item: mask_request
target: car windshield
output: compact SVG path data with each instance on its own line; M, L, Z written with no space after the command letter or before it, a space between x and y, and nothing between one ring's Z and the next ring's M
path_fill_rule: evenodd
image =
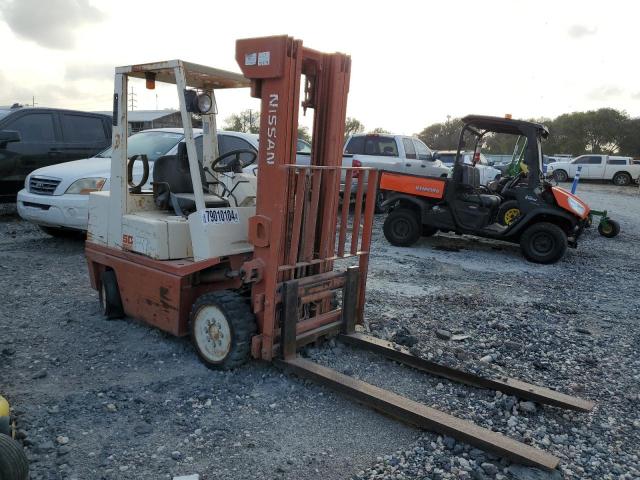
M148 160L153 161L164 155L176 145L184 137L182 133L155 131L136 133L127 139L127 156L130 157L134 155L143 154L147 156ZM95 156L101 158L110 158L112 153L111 147Z
M438 155L438 159L443 163L449 165L453 165L454 161L455 161L456 153L442 153Z
M0 109L0 119L3 118L11 113L11 110Z

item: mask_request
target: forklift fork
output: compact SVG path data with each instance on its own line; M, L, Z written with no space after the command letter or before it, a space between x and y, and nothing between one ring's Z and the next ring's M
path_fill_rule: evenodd
M551 470L558 465L559 459L555 456L459 418L424 405L358 379L353 378L298 356L295 351L302 344L296 336L300 299L298 295L300 288L297 280L284 281L282 303L283 317L281 339L282 358L275 360L277 364L289 372L331 388L371 408L415 426L440 433L508 458L520 463ZM543 404L585 412L591 411L594 406L593 402L506 377L487 378L439 364L413 355L404 348L393 344L355 331L359 267L350 267L344 274L344 282L341 317L339 322L341 333L339 337L344 343L380 354L390 359L421 371L478 388L488 388ZM337 324L331 324L335 332Z

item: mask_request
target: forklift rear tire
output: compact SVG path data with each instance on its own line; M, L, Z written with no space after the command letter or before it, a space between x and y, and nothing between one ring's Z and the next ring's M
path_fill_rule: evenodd
M101 286L99 294L103 315L110 319L116 319L123 318L125 315L120 294L115 272L112 270L105 270L101 275Z
M201 295L193 305L190 316L190 328L191 338L198 356L209 369L227 370L241 366L249 359L251 350L251 340L257 329L255 318L246 298L233 291L219 291Z
M497 218L498 222L502 225L507 226L514 222L520 215L520 211L517 200L509 200L502 203L498 209Z
M527 228L522 235L520 241L521 248L524 255L531 262L543 264L550 264L559 261L566 253L568 243L566 233L558 226L554 224L546 222L540 222L532 225Z
M601 236L608 238L612 238L617 236L620 232L620 226L618 222L607 218L606 226L601 222L598 226L598 231Z
M423 228L420 224L418 216L416 212L407 208L396 208L387 217L383 226L383 231L386 239L394 246L410 246L416 243L421 236Z
M27 480L29 475L28 461L24 451L21 445L10 437L6 435L0 434L0 479L5 480Z

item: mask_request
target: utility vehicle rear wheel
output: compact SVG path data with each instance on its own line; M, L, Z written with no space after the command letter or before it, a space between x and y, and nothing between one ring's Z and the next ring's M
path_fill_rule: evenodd
M567 234L557 225L545 222L540 222L532 225L527 228L522 235L520 241L521 248L524 255L528 260L536 263L547 264L555 263L565 255L567 247Z
M383 226L383 230L385 237L392 245L399 246L410 246L417 242L421 235L423 227L420 223L416 212L407 208L396 208L387 217Z
M255 318L250 308L249 302L243 296L231 291L221 291L204 294L200 296L193 305L190 316L190 329L192 342L199 357L207 367L214 369L230 369L240 366L249 359L251 348L251 339L257 330Z
M566 182L568 179L568 175L566 171L562 170L556 170L552 173L554 177L557 182Z
M598 226L598 230L599 234L607 238L612 238L618 235L620 231L620 226L618 222L607 218L606 224L600 223Z
M28 460L21 445L10 437L6 435L0 434L0 479L5 480L27 480L29 475Z
M632 179L631 178L631 177L628 173L624 172L618 172L613 176L612 180L613 184L614 184L618 186L626 186L630 184Z
M99 297L103 315L110 319L117 319L125 316L115 272L112 270L105 270L101 275L101 287L99 293Z
M507 226L514 222L521 214L518 204L517 200L508 200L500 205L497 215L497 220L501 225L505 225Z

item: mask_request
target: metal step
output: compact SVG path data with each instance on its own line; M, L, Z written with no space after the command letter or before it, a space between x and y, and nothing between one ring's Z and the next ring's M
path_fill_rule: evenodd
M425 372L451 380L476 387L497 390L510 395L540 403L568 409L586 412L591 411L594 406L593 402L561 393L550 389L531 384L512 378L507 377L487 378L459 370L412 355L404 348L393 343L363 334L353 333L339 336L341 340L348 344L378 353L388 358Z
M478 426L471 422L458 418L365 382L348 376L300 357L293 357L286 360L276 360L277 364L297 375L318 382L346 395L367 406L398 419L424 429L439 432L475 446L508 458L516 462L550 470L555 469L559 462L558 458L543 451L516 441L503 435Z

